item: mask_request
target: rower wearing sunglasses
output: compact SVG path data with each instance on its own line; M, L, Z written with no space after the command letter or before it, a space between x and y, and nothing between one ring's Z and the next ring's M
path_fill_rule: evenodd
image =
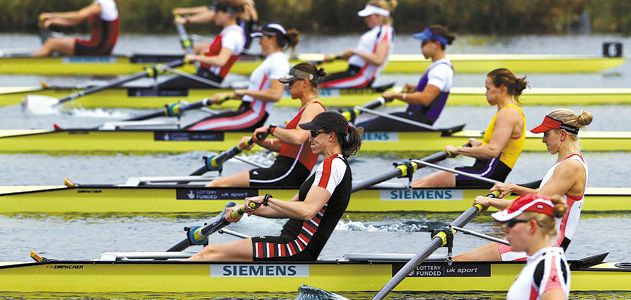
M496 190L500 192L499 198L477 197L474 202L487 207L491 206L500 209L505 209L511 205L512 201L501 199L506 195L513 193L520 195L535 193L541 195L562 195L568 206L568 211L561 219L558 226L559 234L554 244L567 250L577 228L583 203L588 173L587 165L581 152L578 140L579 129L591 123L592 119L591 113L584 111L578 116L572 110L563 109L556 109L548 114L540 125L530 131L534 133L543 133L543 141L546 145L549 152L557 155L557 162L547 171L537 190L509 183L499 183L492 187L492 191ZM469 261L473 260L484 261L510 261L525 260L527 257L526 253L502 244L491 243L467 253L457 256L454 260Z
M288 75L280 78L280 82L287 85L292 99L297 99L301 101L301 106L297 115L282 128L273 124L257 128L251 136L243 137L240 146L242 150L249 150L254 146L247 143L251 139L257 144L264 148L279 153L273 165L268 168L257 168L216 179L209 183L208 187L227 187L300 186L310 174L317 161L317 154L311 152L309 138L310 134L308 130L301 129L298 125L312 121L314 117L325 110L324 106L318 101L318 81L327 74L322 70L309 63L301 63L292 67ZM262 140L257 137L262 135L268 137Z
M323 156L324 160L316 169L315 173L303 182L298 193L288 202L274 198L269 195L246 198L243 205L239 208L257 216L269 218L288 218L279 236L267 236L248 238L224 244L215 244L207 246L200 252L190 258L190 260L219 261L315 261L341 218L349 202L352 188L352 172L346 158L357 153L360 146L362 130L349 126L346 120L340 113L333 111L319 113L311 122L299 124L300 129L310 132L309 144L310 152ZM241 216L235 219L231 217L232 209L228 209L227 220L231 222L238 222Z
M557 233L555 218L564 217L567 207L562 199L558 196L550 198L535 194L525 194L512 201L510 206L506 209L492 214L493 219L503 224L505 236L515 251L522 251L528 255L527 263L508 291L507 299L568 299L570 286L570 270L563 248L551 245Z

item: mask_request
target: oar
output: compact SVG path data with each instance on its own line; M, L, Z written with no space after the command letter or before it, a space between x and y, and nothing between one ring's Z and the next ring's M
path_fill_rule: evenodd
M185 28L183 24L176 24L176 31L177 31L181 46L185 51L186 54L189 54L193 52L193 42L191 38L187 33Z
M423 166L419 161L430 162L434 163L448 158L448 153L441 151L428 156L420 160L412 161L408 164L400 164L396 166L396 168L388 172L370 179L368 179L357 184L352 186L352 192L358 191L358 190L372 186L376 184L396 177L403 176L409 176L413 174L417 169Z
M214 155L209 157L204 157L205 165L192 173L188 176L197 176L202 175L209 171L220 171L222 168L224 162L232 158L242 152L243 150L240 146L240 144L234 146L228 150L218 155ZM266 134L259 133L261 134L257 134L257 138L260 140L264 140L267 136ZM253 144L255 139L251 138L245 143L249 146Z
M225 206L224 210L207 224L203 226L197 226L189 228L185 228L188 237L167 250L167 252L175 252L182 251L193 245L202 245L206 243L209 235L217 231L230 224L226 219L227 208L236 207L236 202L228 202ZM241 207L231 213L231 218L236 219L241 215L245 214L245 207ZM252 208L257 208L256 204L252 202L251 205Z
M489 178L483 177L478 175L465 172L450 168L434 164L431 162L424 161L420 160L411 160L414 162L429 167L460 175L475 179L481 181L494 184L498 183L502 183L502 182Z
M345 117L347 121L352 122L354 122L357 116L358 116L362 113L361 112L358 107L353 107L355 108L351 108L340 111L341 114ZM386 100L386 99L382 97L378 97L378 98L372 101L361 106L363 108L371 109L375 109L380 107L391 101L392 100Z
M145 77L152 77L163 71L166 68L173 68L183 66L186 62L182 59L178 59L165 64L159 64L155 65L135 74L118 79L104 85L96 86L73 93L63 98L59 99L51 97L38 95L27 95L22 103L23 107L27 110L33 111L42 110L49 110L53 107L74 100L83 96L95 93L114 87Z
M433 237L431 243L419 252L399 270L383 288L379 292L373 299L383 299L391 291L412 271L421 263L435 251L442 246L446 245L448 235L453 234L453 227L463 227L473 219L483 208L481 205L477 204L468 209L452 222L450 224L446 229L441 231ZM490 194L486 197L495 197L497 194Z
M227 96L214 102L210 98L206 98L202 100L188 104L176 103L169 104L165 104L165 109L135 117L124 120L125 121L140 121L163 116L174 117L181 116L183 112L192 110L197 109L215 104L219 104L231 99L230 96Z
M333 61L342 59L342 57L341 55L337 55L332 58L334 59L325 62L325 60L324 59L320 60L316 60L308 62L310 63L317 66L322 65L324 63L333 62Z

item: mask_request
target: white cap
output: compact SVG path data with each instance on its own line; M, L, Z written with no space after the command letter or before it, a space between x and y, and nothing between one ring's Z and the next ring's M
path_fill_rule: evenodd
M358 16L363 17L369 16L374 14L381 15L387 17L391 14L388 10L375 6L368 4L367 4L364 9L360 10L357 14Z

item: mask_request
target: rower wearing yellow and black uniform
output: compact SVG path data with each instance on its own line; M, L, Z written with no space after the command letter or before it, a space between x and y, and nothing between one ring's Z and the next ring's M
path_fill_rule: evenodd
M517 78L510 70L502 68L489 72L485 81L487 102L491 105L497 106L497 111L491 120L484 133L482 141L470 139L471 147L464 147L446 146L444 150L453 156L461 155L477 158L473 166L456 168L457 170L503 182L511 171L523 149L526 131L526 121L524 113L518 105L520 95L527 85L525 78ZM456 175L450 172L440 171L423 178L417 179L411 185L415 187L463 187L467 186L486 187L491 187L492 184L461 175Z

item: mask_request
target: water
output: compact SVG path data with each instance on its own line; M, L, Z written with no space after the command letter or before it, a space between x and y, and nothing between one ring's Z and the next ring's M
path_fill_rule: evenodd
M163 251L184 237L182 227L201 223L213 215L161 216L0 216L0 261L29 261L28 250L36 250L48 257L60 259L92 259L107 251ZM0 185L60 185L65 176L82 183L123 183L128 177L184 175L200 167L202 151L175 155L52 156L37 154L0 154ZM429 238L426 228L448 222L457 215L407 213L403 214L347 214L339 224L321 255L325 259L339 258L348 252L415 253ZM616 36L533 36L510 37L460 36L449 52L462 53L579 54L600 55L602 42L616 40L630 46L631 38ZM621 239L611 242L614 237L631 231L631 223L627 214L585 214L567 254L572 259L607 251L611 261L631 261L628 241ZM0 128L50 128L54 122L65 127L94 126L113 119L122 119L148 111L127 110L83 111L76 110L52 116L27 116L15 107L0 107ZM527 74L531 87L604 87L617 88L631 86L631 66L627 65L599 74L572 74L556 75ZM631 183L628 175L629 153L585 153L590 166L589 186L629 187ZM587 109L596 116L589 130L630 130L631 109L625 106L605 106L585 107L569 107L576 111ZM152 48L166 53L181 51L174 35L123 35L115 51L122 54ZM450 126L467 121L467 129L483 129L494 112L492 107L447 107L437 126ZM507 181L520 183L540 179L554 162L554 157L547 154L524 153ZM328 38L304 36L297 52L341 51L355 44L357 36L343 36ZM352 160L353 176L358 180L372 177L370 170L385 170L391 168L391 163L405 158L394 156L369 157L360 155ZM35 85L42 81L57 84L84 83L95 78L60 78L36 76L0 76L0 86ZM284 221L246 218L231 229L251 235L275 234ZM395 299L456 299L461 297L484 299L502 298L504 294L397 294ZM39 45L36 36L0 34L0 45L16 45L33 49ZM467 228L484 233L501 236L500 228L485 216L475 220ZM455 252L463 252L486 243L474 237L458 235L455 242ZM418 43L407 36L399 35L394 53L418 53ZM457 74L454 86L482 86L484 74ZM539 122L552 107L524 107L529 127ZM98 295L94 298L200 298L200 295ZM276 108L269 122L280 123L292 116L295 110L286 108ZM416 82L419 75L384 75L379 81ZM78 295L7 295L12 298L74 298ZM579 298L629 298L628 294L582 294ZM227 162L225 174L230 174L249 167L239 162ZM267 295L242 295L241 298L292 298L295 294ZM470 158L459 158L440 163L447 166L471 164ZM213 244L235 238L218 235L211 238ZM202 117L202 113L187 114L187 121ZM357 293L345 296L353 298L365 298L371 295ZM421 170L416 176L423 176L432 170ZM244 80L236 76L228 80ZM259 157L264 163L269 158Z

